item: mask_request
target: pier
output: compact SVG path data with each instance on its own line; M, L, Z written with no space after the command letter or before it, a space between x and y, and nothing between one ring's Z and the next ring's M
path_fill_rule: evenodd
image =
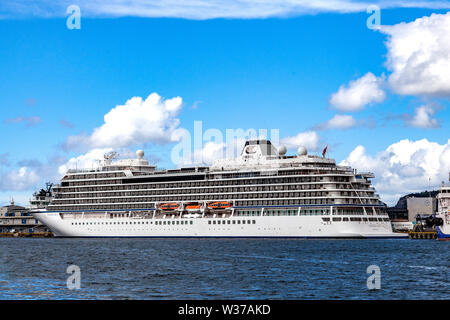
M20 237L39 238L49 238L54 236L52 232L2 232L4 233L0 233L0 238L5 237Z
M437 232L435 231L429 231L417 232L412 231L408 232L409 239L437 239Z

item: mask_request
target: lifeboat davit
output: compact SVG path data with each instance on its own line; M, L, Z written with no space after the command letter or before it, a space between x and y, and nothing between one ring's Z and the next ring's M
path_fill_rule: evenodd
M208 204L208 208L211 209L227 209L232 207L232 204L226 201L215 201L217 202L212 202Z
M180 205L177 203L162 203L158 205L158 209L166 211L170 211L178 209Z
M189 203L185 205L185 207L186 211L191 212L193 212L200 211L201 207L201 204L197 203Z

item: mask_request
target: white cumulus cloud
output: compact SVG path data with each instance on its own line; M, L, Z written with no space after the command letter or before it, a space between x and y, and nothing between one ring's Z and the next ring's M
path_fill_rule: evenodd
M204 142L200 148L196 148L191 151L188 146L187 153L180 154L178 149L174 152L176 156L172 155L172 162L178 166L197 165L211 165L215 160L222 159L232 159L240 156L244 147L245 143L249 138L238 137L228 141L210 141ZM277 139L270 139L274 147L278 148L281 144L291 149L296 149L300 146L304 146L309 150L317 150L320 137L315 131L307 131L305 132L301 132L295 136L288 136L277 141ZM267 137L262 135L251 139L267 139Z
M193 165L211 165L215 160L220 159L226 158L227 150L226 144L222 142L218 142L208 141L201 148L195 149L190 153L188 154L173 160L178 167Z
M388 78L389 85L396 93L404 95L422 95L446 97L450 97L450 12L443 14L434 14L417 19L409 23L402 23L391 26L381 26L380 31L388 35L387 48L387 66L392 72Z
M336 109L341 111L350 112L358 111L363 109L365 105L372 103L380 103L385 99L386 95L382 87L385 76L377 77L369 71L366 75L356 80L351 81L347 86L341 85L338 91L331 96L329 103Z
M407 117L405 120L406 124L413 127L422 128L436 128L440 127L439 121L432 116L436 113L435 109L428 105L424 105L415 109L415 112L413 117Z
M15 191L10 195L15 195L21 192L24 194L28 192L30 197L33 192L43 187L47 181L54 182L58 181L59 177L56 172L56 168L65 161L65 158L56 155L48 158L46 162L35 159L22 159L13 164L9 162L3 164L0 168L0 191L8 192L9 191ZM5 202L7 199L0 199L0 202ZM21 203L26 205L28 203Z
M289 136L281 139L281 144L285 145L286 147L291 149L296 148L302 146L310 150L317 150L320 138L316 131L304 131L306 132L301 132L294 136Z
M103 160L106 153L112 151L112 148L96 148L86 153L76 157L71 158L67 162L63 164L58 167L58 173L62 176L70 169L84 169L97 168L99 163L98 164L98 160Z
M27 190L41 182L41 178L38 173L33 169L28 168L30 167L20 167L20 168L12 170L6 173L2 173L0 179L1 179L0 184L0 190L8 190L16 191Z
M396 203L400 196L413 192L428 190L430 186L435 189L442 181L447 179L450 171L450 139L444 144L429 141L425 139L414 141L404 139L391 145L385 150L378 153L374 156L368 155L365 149L362 145L358 146L351 152L347 158L340 163L342 165L348 165L361 171L372 171L375 175L374 186L381 196L381 200L391 205Z
M197 148L191 151L188 150L187 154L180 157L172 157L172 162L178 166L178 167L192 165L211 165L215 160L222 159L232 159L238 157L241 153L245 143L247 139L239 138L224 142L220 141L208 141L204 142L201 148Z
M316 128L320 130L337 129L341 129L343 130L351 128L357 125L357 121L350 115L342 115L338 114L326 122L318 125L314 128Z
M134 97L130 99L123 105L119 105L109 111L104 117L104 124L94 129L91 135L83 135L69 136L66 141L65 146L66 149L83 149L106 148L110 147L114 148L118 148L147 143L171 143L177 141L179 134L180 126L180 121L177 116L182 107L182 98L178 97L165 100L156 93L152 93L145 99L138 97Z

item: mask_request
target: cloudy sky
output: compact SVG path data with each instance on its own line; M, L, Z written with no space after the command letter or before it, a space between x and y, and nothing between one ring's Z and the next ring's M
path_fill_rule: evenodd
M149 160L164 168L179 166L173 160L174 150L185 134L193 136L200 120L203 133L222 132L224 137L229 129L279 130L279 140L292 153L300 146L306 146L310 153L320 153L327 144L329 155L339 163L376 173L375 186L385 202L392 204L403 194L437 187L450 171L450 110L450 3L445 1L333 1L271 0L212 1L142 0L82 1L13 0L0 3L0 134L0 204L6 204L13 196L17 202L25 204L34 190L41 188L46 181L57 181L67 168L90 167L108 151L117 150L123 158L143 147ZM226 144L204 133L199 150L192 145L192 154L200 153L204 162L209 163L225 152ZM71 5L78 5L81 15L80 29L69 29L67 25L75 22L66 9ZM373 3L380 8L380 27L367 11Z

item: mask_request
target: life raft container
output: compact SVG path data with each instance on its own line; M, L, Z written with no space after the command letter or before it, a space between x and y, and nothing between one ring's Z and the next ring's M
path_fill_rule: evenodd
M214 201L216 202L211 202L207 205L209 209L227 209L232 207L232 204L226 201Z
M162 203L158 205L158 209L166 211L174 210L178 209L180 205L177 203Z

